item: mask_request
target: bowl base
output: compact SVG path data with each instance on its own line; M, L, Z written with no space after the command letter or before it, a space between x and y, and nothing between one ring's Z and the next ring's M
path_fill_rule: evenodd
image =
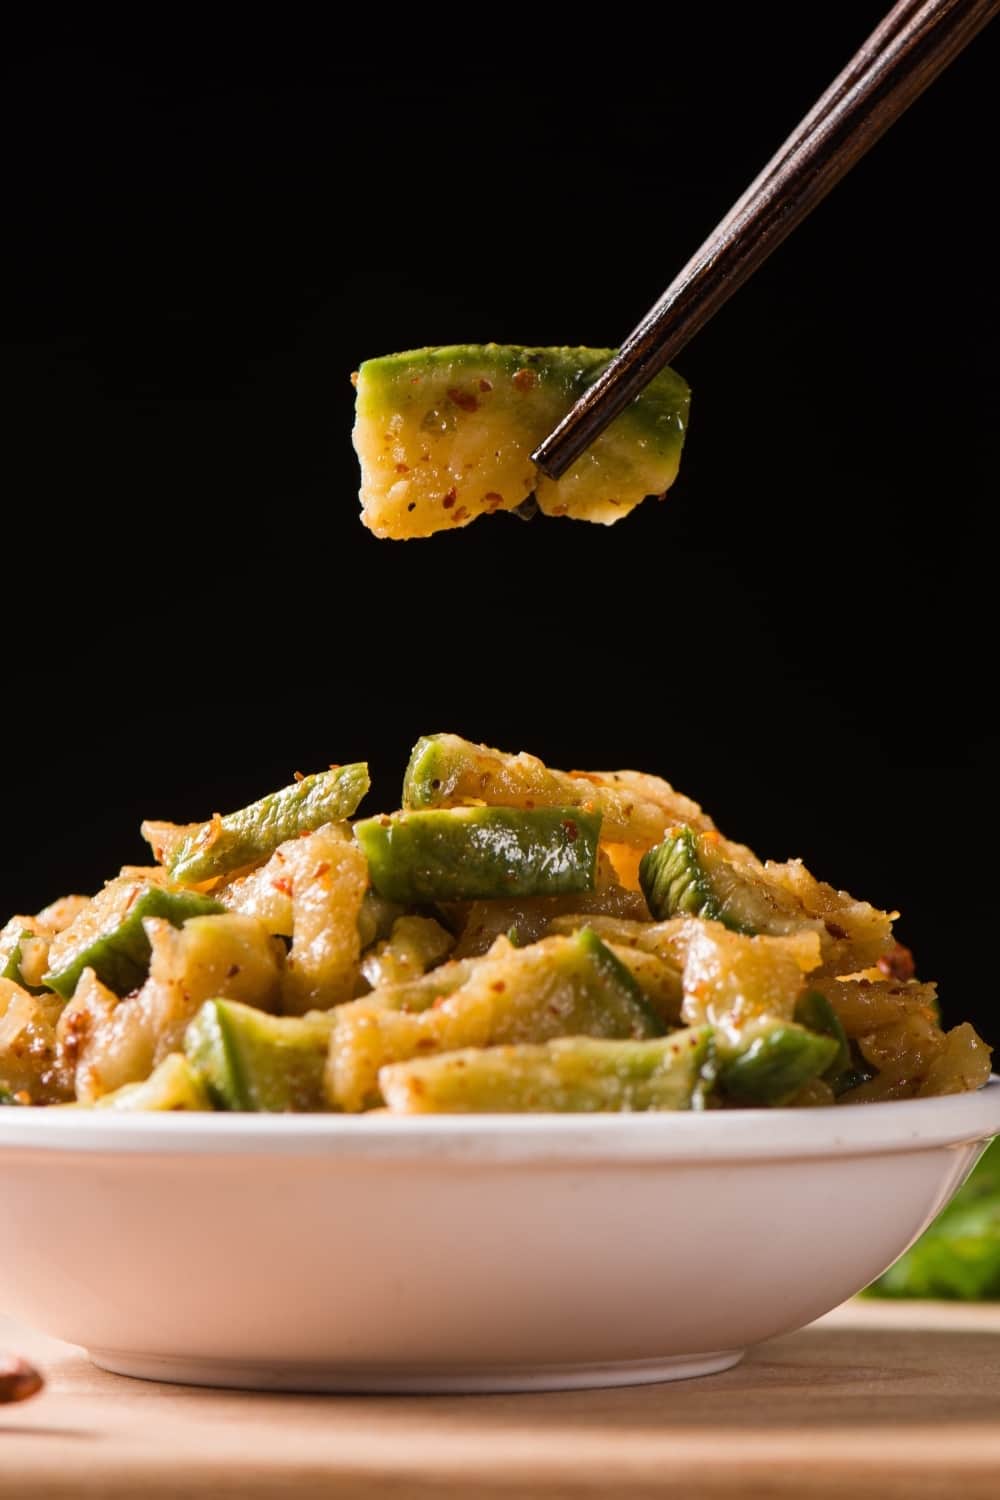
M548 1391L622 1386L679 1380L719 1373L735 1365L745 1354L742 1349L610 1363L548 1364L470 1368L369 1367L164 1356L91 1348L88 1356L97 1367L113 1373L146 1380L204 1386L294 1392L410 1394L456 1394Z

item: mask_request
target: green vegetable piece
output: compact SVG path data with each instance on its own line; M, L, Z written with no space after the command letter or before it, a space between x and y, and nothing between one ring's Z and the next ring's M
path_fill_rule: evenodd
M402 813L368 819L355 825L355 834L368 859L372 884L378 893L389 900L407 903L550 895L593 890L595 881L600 815L566 807L526 810L490 807L463 807L452 809Z
M180 928L188 918L222 913L226 908L209 897L189 891L174 890L155 884L144 885L125 879L112 882L74 922L53 940L49 951L50 969L44 976L44 983L65 999L71 998L84 968L91 968L101 982L121 997L139 987L147 975L151 949L142 921L148 917L161 918Z
M5 939L0 947L0 978L7 979L15 983L21 984L19 961L22 940L27 934L27 929L16 929L4 935Z
M443 733L419 737L412 749L403 779L402 804L404 809L415 810L447 806L453 797L461 795L468 773L474 772L477 752L482 749L456 735ZM480 794L488 789L488 784L477 787ZM500 759L503 752L492 752L495 758Z
M830 1064L822 1076L830 1084L835 1096L856 1085L854 1060L849 1042L841 1022L828 998L819 992L812 991L807 993L797 1002L794 1014L795 1021L813 1032L833 1038L837 1044L837 1051Z
M855 1041L851 1040L849 1044L851 1056L851 1065L843 1072L837 1075L834 1091L838 1098L876 1077L878 1070L872 1067L865 1062Z
M700 864L694 830L684 827L667 836L643 856L639 868L640 885L650 910L656 921L682 915L693 915L713 920L722 920L722 909Z
M264 860L284 841L352 816L371 784L366 763L353 763L308 776L240 810L202 824L195 833L185 839L167 863L172 880L193 886Z
M735 1102L747 1105L778 1106L789 1103L805 1084L823 1075L838 1054L838 1042L832 1037L819 1035L795 1023L776 1022L758 1024L744 1047L733 1050L727 1049L721 1053L719 1079L725 1094Z
M185 1057L179 1053L170 1053L145 1081L125 1085L95 1101L94 1108L133 1111L209 1111L212 1106L202 1079Z
M0 947L0 978L6 979L26 988L20 966L22 944L33 936L28 929L19 929L5 935L5 939Z
M936 1298L952 1300L1000 1300L1000 1138L994 1139L965 1184L916 1244L869 1288L870 1295L903 1298Z
M663 369L558 482L547 478L531 463L531 452L605 367L614 350L579 348L537 348L488 344L426 348L365 361L357 374L354 442L361 464L362 521L378 536L408 539L467 524L481 514L518 509L533 492L542 511L611 525L649 495L663 495L676 478L686 428L690 394L686 383L670 369Z
M38 983L48 965L47 961L49 938L38 933L30 926L25 924L27 919L14 917L0 931L0 977L11 981L32 994L44 993L44 987Z
M494 1112L561 1112L687 1110L701 1106L700 1082L711 1051L711 1027L673 1032L670 1036L646 1041L599 1040L574 1036L538 1045L519 1045L463 1050L385 1067L379 1073L380 1089L390 1109L401 1113Z
M325 1109L323 1077L333 1020L330 1013L312 1012L302 1017L276 1017L235 1001L211 1000L204 1003L185 1033L185 1054L202 1079L213 1104L221 1110L273 1112L312 1111Z
M602 814L602 836L606 842L620 842L645 849L662 838L666 829L682 824L711 830L713 824L699 806L658 777L628 771L576 774L552 768L526 753L514 754L477 744L447 732L421 737L413 748L404 778L402 804L407 810L454 806L479 801L492 805L526 809L546 807L580 807Z
M716 834L700 833L687 825L672 830L663 840L644 855L640 863L639 880L650 911L658 921L686 914L719 921L731 930L745 935L788 931L789 921L774 920L782 915L775 910L778 894L772 885L742 869L723 854Z
M575 940L579 951L589 958L606 990L610 1010L611 1005L625 1015L633 1010L643 1017L650 1034L656 1034L663 1029L662 1021L654 1007L650 1004L636 979L620 958L603 942L592 928L584 927L577 932Z

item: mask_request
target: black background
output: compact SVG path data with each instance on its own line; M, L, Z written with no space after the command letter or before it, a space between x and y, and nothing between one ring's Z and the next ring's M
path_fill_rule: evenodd
M694 388L692 425L680 479L664 506L651 503L614 529L499 517L426 542L378 543L358 523L349 374L364 357L422 344L467 341L616 344L876 21L880 5L786 7L765 3L621 14L560 10L576 39L562 51L536 11L433 11L407 31L386 11L331 39L275 12L266 31L210 34L150 12L141 32L78 30L25 38L7 55L0 104L6 159L4 422L5 813L2 906L26 911L143 857L136 829L142 814L187 820L239 805L302 770L368 756L377 780L372 806L394 806L409 744L442 727L572 767L631 765L659 772L706 804L726 831L778 859L797 853L821 876L904 913L899 932L942 986L947 1017L973 1016L996 1039L985 959L993 924L995 561L986 533L997 493L996 243L989 230L1000 25L983 35L676 362Z

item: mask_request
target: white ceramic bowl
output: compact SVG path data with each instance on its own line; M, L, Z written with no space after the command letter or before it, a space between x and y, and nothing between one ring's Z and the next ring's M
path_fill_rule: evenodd
M1000 1079L977 1093L927 1100L827 1109L607 1116L299 1117L107 1114L0 1109L3 1227L0 1236L0 1310L86 1348L97 1365L128 1375L205 1384L306 1390L459 1391L537 1389L656 1381L719 1371L735 1363L747 1346L807 1323L859 1290L903 1252L963 1180L989 1136L1000 1131Z

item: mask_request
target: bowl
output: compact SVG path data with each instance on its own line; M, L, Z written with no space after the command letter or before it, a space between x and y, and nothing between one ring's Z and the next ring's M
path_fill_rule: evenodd
M865 1286L905 1250L959 1186L1000 1124L1000 1079L973 1094L838 1108L586 1116L298 1116L93 1113L0 1109L4 1231L0 1241L0 1310L85 1348L97 1366L129 1376L210 1385L314 1391L508 1391L631 1384L713 1373L734 1365L749 1346L808 1323Z

